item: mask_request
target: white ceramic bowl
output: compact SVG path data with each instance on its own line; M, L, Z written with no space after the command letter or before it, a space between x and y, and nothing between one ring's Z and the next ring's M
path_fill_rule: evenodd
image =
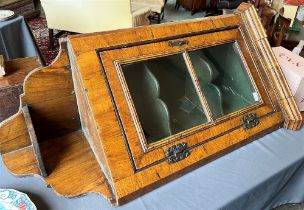
M26 194L20 192L15 190L9 189L0 189L0 210L8 210L6 209L13 210L37 210L36 207Z
M4 21L8 19L9 19L15 15L15 13L13 11L9 10L0 10L0 21Z

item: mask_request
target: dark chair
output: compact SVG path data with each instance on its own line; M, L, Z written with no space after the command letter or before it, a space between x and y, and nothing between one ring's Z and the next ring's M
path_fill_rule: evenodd
M272 27L269 38L270 45L273 47L276 47L281 45L282 41L286 35L287 31L288 33L289 26L291 22L291 19L287 18L285 18L280 14L277 18L273 26Z
M201 10L206 10L206 0L176 0L175 9L177 9L177 11L180 7L181 6L187 10L191 11L191 15L193 15L197 12Z
M218 2L217 0L216 8L219 9L235 9L244 1L242 0L219 0Z
M271 4L269 0L251 0L247 3L249 3L253 4L257 11L259 17L268 37L269 37L271 33L272 27L274 25L274 21L276 14L277 16L277 11L271 7Z
M269 6L265 6L261 11L260 18L261 18L261 22L265 30L268 37L271 35L272 27L274 25L274 21L277 14L276 10Z
M207 8L207 12L206 16L212 16L230 13L230 12L226 10L232 10L237 8L244 0L210 0L210 4L208 10Z

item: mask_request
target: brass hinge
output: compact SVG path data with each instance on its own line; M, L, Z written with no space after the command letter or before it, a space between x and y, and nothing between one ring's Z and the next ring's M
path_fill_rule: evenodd
M243 117L242 120L244 129L250 129L257 126L260 122L258 117L257 117L255 113L250 113L252 114L249 114Z
M170 164L175 163L183 159L184 159L190 155L190 152L188 148L187 147L187 143L183 142L178 144L170 147L166 150L166 153L167 159Z

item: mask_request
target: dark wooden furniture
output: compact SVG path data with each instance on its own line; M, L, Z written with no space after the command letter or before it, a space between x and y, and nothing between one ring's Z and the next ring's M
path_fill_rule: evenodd
M190 11L192 15L201 10L206 10L206 0L177 0L176 3L176 9L179 9L180 5L181 6L186 9Z
M56 46L54 46L55 42L55 39L58 39L65 34L69 32L65 31L60 31L56 34L54 34L54 29L48 29L49 35L49 48L52 49Z
M272 27L274 23L275 17L277 13L271 6L270 6L267 5L261 8L260 7L261 12L260 14L261 22L263 26L266 31L267 36L270 36L272 31Z
M0 9L7 10L12 10L14 11L16 15L21 15L25 17L26 18L31 18L39 15L40 13L40 11L35 8L35 5L33 0L1 0L0 3Z
M155 22L159 24L161 21L162 20L164 19L164 11L165 13L164 6L161 11L161 13L156 12L152 12L150 16L149 17L150 23Z
M216 8L219 9L235 9L244 1L242 0L218 0L216 4Z
M276 10L272 8L270 2L267 0L253 0L248 3L252 3L256 9L259 17L260 17L262 25L266 31L267 36L270 36L272 31L272 25L273 27L275 17L277 14Z
M300 31L295 31L289 30L286 32L286 36L284 36L284 37L281 44L284 47L290 50L291 50L298 45L299 41L304 39L304 27L301 23L301 22L296 19L295 18L295 23L293 24L297 25L298 28L300 28ZM303 51L302 52L303 54Z
M0 122L4 120L18 112L20 105L20 101L19 96L23 91L23 83L25 78L29 72L41 66L41 64L38 57L34 57L30 58L23 58L6 61L5 64L6 75L4 77L0 77Z
M210 3L207 9L206 17L211 16L215 16L225 14L232 14L234 9L235 9L243 2L245 2L242 0L210 0Z
M232 15L151 26L69 37L58 58L52 65L32 73L25 82L24 93L21 98L22 106L17 114L0 126L0 149L4 163L10 172L16 175L36 174L44 177L46 184L51 185L58 194L70 197L93 192L101 194L114 205L121 205L207 162L280 127L296 130L301 127L303 120L281 71L267 41L267 37L259 21L254 6L244 3Z
M283 42L284 37L286 37L286 33L288 32L289 26L291 22L291 19L285 18L280 13L276 20L273 27L272 31L269 37L269 41L271 45L272 46L274 47L281 46L282 40Z

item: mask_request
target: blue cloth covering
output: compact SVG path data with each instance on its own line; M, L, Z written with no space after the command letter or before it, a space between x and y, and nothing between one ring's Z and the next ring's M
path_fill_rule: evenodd
M298 203L304 201L304 128L300 131L289 131L280 129L260 139L238 149L167 184L129 203L114 209L119 210L192 210L196 209L205 210L221 209L224 210L253 210L270 209L286 203ZM24 178L15 178L6 171L1 161L0 163L0 188L13 188L28 193L30 197L39 209L70 210L70 209L97 210L108 210L112 209L105 199L95 194L91 194L87 196L73 199L62 198L57 196L52 190L45 187L41 179L32 177Z
M4 21L0 21L0 52L4 57L5 60L9 60L17 58L30 57L37 56L41 59L39 51L35 42L33 38L30 30L22 16L18 16L11 19Z

